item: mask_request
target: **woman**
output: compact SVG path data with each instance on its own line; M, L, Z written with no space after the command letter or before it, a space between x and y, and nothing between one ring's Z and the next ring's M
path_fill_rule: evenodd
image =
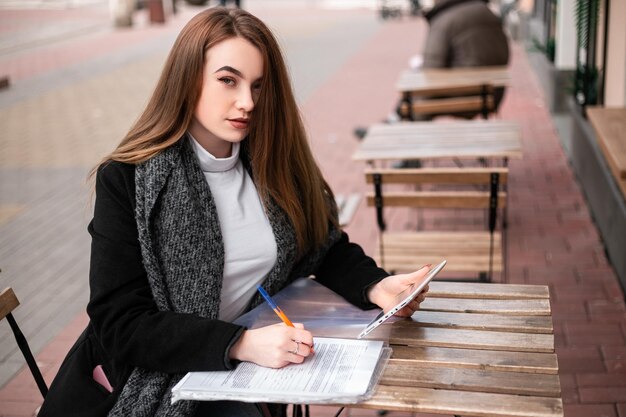
M338 229L332 193L313 160L278 45L265 25L246 11L213 8L196 15L183 29L171 51L158 84L144 112L115 151L104 159L97 169L95 212L88 229L92 237L90 278L89 325L65 359L42 408L39 416L162 416L259 415L258 406L240 403L182 401L170 404L170 389L188 371L230 370L241 360L275 368L302 361L311 354L312 335L300 325L294 328L279 324L248 331L231 321L262 301L254 289L258 283L273 294L298 277L315 274L319 281L362 308L387 307L395 295L428 272L426 267L412 274L389 277ZM423 295L399 313L410 316L418 307Z

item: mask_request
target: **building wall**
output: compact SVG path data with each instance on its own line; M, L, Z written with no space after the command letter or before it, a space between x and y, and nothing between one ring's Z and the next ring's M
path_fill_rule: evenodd
M575 0L560 0L557 10L556 35L555 67L559 69L565 69L572 70L576 68L576 35L575 12Z
M605 100L604 105L607 107L622 107L626 106L626 1L622 0L610 0L609 11L609 23L607 51L605 87L604 91L605 95Z

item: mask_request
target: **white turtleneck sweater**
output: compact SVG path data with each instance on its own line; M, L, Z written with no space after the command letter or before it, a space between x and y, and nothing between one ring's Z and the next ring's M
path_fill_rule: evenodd
M224 274L221 295L219 318L226 321L232 321L243 313L256 291L256 285L262 283L276 261L277 249L274 234L255 186L239 158L240 143L233 143L231 157L216 158L206 150L189 134L193 148L212 194L216 207L224 244L225 256Z

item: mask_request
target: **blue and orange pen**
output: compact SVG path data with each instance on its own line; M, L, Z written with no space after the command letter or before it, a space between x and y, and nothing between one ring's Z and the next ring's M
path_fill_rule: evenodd
M295 327L293 324L283 311L277 305L267 292L259 285L257 285L257 289L265 300L273 310L276 314L287 326L291 327ZM313 353L313 347L312 345L308 347L310 347ZM296 342L301 343L309 345L303 342Z
M273 310L278 316L287 326L291 327L295 327L293 324L281 309L276 304L266 291L259 285L257 285L257 288L260 293Z

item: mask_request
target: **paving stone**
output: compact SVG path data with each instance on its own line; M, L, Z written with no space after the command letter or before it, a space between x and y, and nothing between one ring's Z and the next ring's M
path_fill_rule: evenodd
M611 404L564 404L564 415L568 417L617 417L616 408Z
M607 386L599 388L591 388L583 387L579 388L580 398L580 403L616 403L622 401L626 398L626 387L605 387Z
M594 387L617 386L626 386L626 375L616 374L608 375L605 373L576 373L576 379L578 386L583 387Z
M602 358L598 349L594 346L570 347L572 346L561 346L556 348L556 350L560 372L565 373L592 372L606 372Z
M626 341L622 332L619 324L609 323L604 323L600 321L594 323L570 321L564 324L565 328L565 332L569 343L572 345L584 346L585 345L596 345L600 344L607 345L615 344L616 345L623 345Z
M0 401L1 417L33 417L40 404L39 402L24 402L4 401Z
M575 404L579 403L578 387L577 386L574 374L570 373L565 373L561 372L559 376L561 385L561 397L564 404Z

